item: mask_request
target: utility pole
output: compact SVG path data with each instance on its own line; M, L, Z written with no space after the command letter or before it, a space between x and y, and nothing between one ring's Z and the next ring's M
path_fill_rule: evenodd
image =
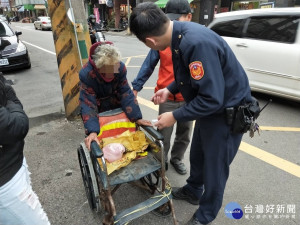
M53 36L55 47L58 67L65 109L67 119L71 119L78 115L79 109L79 72L82 67L88 60L88 54L91 44L88 25L85 17L83 1L73 0L48 0L48 6L49 14L51 19Z
M217 5L217 0L200 0L200 14L199 23L203 25L208 26L209 23L213 20L214 16L214 10L216 3Z
M44 0L45 9L46 13L46 16L48 16L48 4L47 0Z

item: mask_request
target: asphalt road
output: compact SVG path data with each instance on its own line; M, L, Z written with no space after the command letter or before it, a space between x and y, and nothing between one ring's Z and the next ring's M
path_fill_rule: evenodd
M23 103L31 122L31 129L26 139L25 152L32 176L33 187L37 193L52 224L61 225L101 224L101 216L90 211L85 195L78 163L76 150L84 135L81 121L67 122L63 116L64 109L60 87L60 83L51 31L35 31L32 24L13 23L12 28L23 32L21 39L27 44L32 62L32 68L28 70L23 70L6 73L6 78L14 80L14 86L18 95ZM254 138L245 135L239 151L231 166L230 176L226 188L222 207L216 219L212 224L219 225L239 224L246 225L260 224L267 225L293 225L300 224L300 194L299 190L300 182L300 104L286 100L260 94L253 93L263 106L270 97L274 101L263 111L258 121L262 129L260 136L256 134ZM136 75L147 53L148 49L134 37L118 33L106 33L106 39L114 42L120 50L128 71L128 80L132 81ZM157 115L157 108L148 101L152 95L156 80L157 69L139 94L139 102L145 119L154 119ZM147 193L128 184L123 186L115 195L117 209L125 208L146 197ZM182 201L174 201L176 215L179 221L187 222L197 208ZM171 218L159 218L150 213L129 224L172 224ZM230 202L238 202L245 215L239 220L229 219L224 212ZM172 166L167 173L170 183L174 186L182 186L188 176L177 175ZM188 151L184 160L188 166Z

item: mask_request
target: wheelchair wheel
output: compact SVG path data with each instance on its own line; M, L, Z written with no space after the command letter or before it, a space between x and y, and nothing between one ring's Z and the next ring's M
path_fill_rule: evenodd
M152 190L152 195L155 192L156 188L160 186L161 184L161 178L159 172L160 171L156 171L152 173L145 176L146 177L141 178L142 183L147 186Z
M97 208L96 201L96 199L93 187L91 186L93 185L92 183L91 174L88 166L86 157L82 148L81 146L79 149L78 147L78 156L81 172L84 185L86 194L89 204L90 208L93 210Z

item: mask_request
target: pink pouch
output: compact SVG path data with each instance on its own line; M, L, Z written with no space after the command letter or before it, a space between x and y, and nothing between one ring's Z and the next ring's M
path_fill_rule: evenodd
M125 152L125 148L122 144L118 143L113 143L106 145L103 149L104 157L109 163L113 162L122 158L123 153Z

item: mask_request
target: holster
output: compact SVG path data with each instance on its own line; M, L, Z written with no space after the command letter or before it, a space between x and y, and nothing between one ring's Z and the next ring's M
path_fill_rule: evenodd
M251 124L258 118L260 111L260 109L258 101L253 96L252 98L252 102L243 104L235 107L230 107L225 109L226 118L227 124L231 126L231 131L236 134L239 133L245 133L250 130Z

